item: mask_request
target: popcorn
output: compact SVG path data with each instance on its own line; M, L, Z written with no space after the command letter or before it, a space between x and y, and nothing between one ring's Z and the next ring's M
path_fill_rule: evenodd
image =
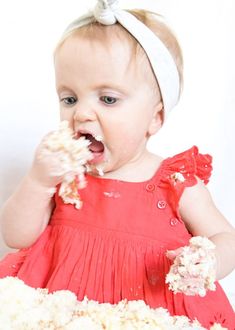
M103 168L101 166L97 166L96 168L98 172L99 177L100 176L103 176L104 174Z
M151 330L207 330L200 325L198 321L191 321L185 316L170 316L169 312L163 308L152 309L142 301L128 301L124 300L114 305L107 303L99 303L86 298L82 301L77 301L75 294L69 291L63 290L48 294L47 289L35 289L25 285L23 281L14 277L6 277L0 280L0 329L23 330L30 330L34 329L41 330L57 330L55 329L66 330L91 329L94 330L128 330L132 329ZM209 329L214 330L218 330L227 329L216 323Z
M212 330L220 330L224 329L220 324L216 323L214 323L214 325L209 329Z
M171 177L171 178L174 182L175 185L178 181L179 182L183 183L185 180L185 179L182 173L178 172L176 172L172 174Z
M196 236L198 237L192 237L189 242L190 242L189 246L183 247L181 252L175 257L173 265L171 267L169 272L166 277L166 281L169 285L169 289L176 293L180 292L189 295L198 295L202 297L206 295L206 290L210 290L214 291L216 288L215 284L216 276L216 266L215 268L216 261L213 249L216 247L211 241L204 237Z
M214 323L212 327L210 327L210 330L221 330L226 329L229 330L227 328L223 328L221 324L217 323Z
M61 164L61 168L58 172L50 173L53 175L64 175L64 180L61 184L59 191L59 194L62 198L65 203L74 204L77 209L81 208L82 202L78 193L78 188L82 189L86 186L86 182L84 174L86 169L85 166L88 160L92 160L92 154L88 148L90 142L84 138L86 137L81 137L78 139L74 139L74 134L72 129L70 129L67 121L62 121L60 124L59 129L51 134L44 140L42 149L41 154L41 158L52 153L59 153L59 157Z
M86 172L91 172L95 171L99 176L104 176L104 164L98 165L93 165L95 164L90 165L90 164L88 165L87 163L86 168Z

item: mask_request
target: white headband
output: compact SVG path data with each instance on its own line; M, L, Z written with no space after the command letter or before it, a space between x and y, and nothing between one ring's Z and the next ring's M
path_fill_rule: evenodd
M96 21L104 25L112 25L118 22L137 40L144 50L149 60L161 91L162 98L164 106L164 111L165 117L173 107L177 104L180 93L180 85L179 74L176 65L172 56L164 44L148 27L131 14L119 8L118 4L118 0L98 0L97 4L92 14L85 15L79 18L69 25L65 32L64 36L76 29Z

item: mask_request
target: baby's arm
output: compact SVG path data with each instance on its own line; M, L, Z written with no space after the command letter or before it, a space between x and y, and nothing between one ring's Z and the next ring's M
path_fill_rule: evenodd
M7 245L13 248L22 248L30 246L39 236L43 231L48 223L54 204L52 198L55 192L55 188L63 179L63 175L60 174L61 168L61 160L60 162L61 153L57 152L41 156L45 149L45 143L53 133L49 133L41 142L36 151L32 165L29 171L11 197L7 201L3 207L1 214L1 221L3 237ZM54 174L58 172L58 176Z
M188 229L192 234L194 236L201 236L209 238L215 245L216 263L216 269L217 279L221 279L230 273L235 267L235 230L215 206L209 192L203 183L199 179L197 185L185 189L180 201L180 213Z
M55 187L62 182L59 193L66 203L72 203L79 207L81 202L77 193L76 185L72 183L77 175L80 181L79 184L84 186L84 179L83 174L85 170L84 166L87 160L91 159L91 154L88 148L89 142L82 138L77 140L73 138L73 132L68 126L68 122L62 122L58 130L47 135L43 140L37 149L31 169L13 195L8 200L3 208L1 216L2 230L5 241L10 247L17 248L21 248L29 246L35 241L45 228L49 221L54 205L52 198L56 190Z
M52 197L55 190L43 185L33 176L31 177L30 171L23 179L22 181L10 198L6 202L2 209L0 217L3 237L6 244L10 247L19 249L30 246L44 230L49 220L54 205Z

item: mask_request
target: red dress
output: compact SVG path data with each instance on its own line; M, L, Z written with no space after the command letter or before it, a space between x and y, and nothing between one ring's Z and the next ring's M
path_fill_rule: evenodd
M197 318L203 326L209 328L212 324L218 322L230 330L235 330L235 314L219 283L215 292L208 292L205 297L189 296L182 294L173 294L165 283L165 276L169 269L171 263L165 255L166 250L175 249L181 246L187 245L191 236L181 219L178 209L178 203L184 188L196 184L196 175L207 183L212 169L210 155L199 155L197 147L193 148L175 156L163 160L154 177L148 181L137 183L87 176L88 183L86 188L80 191L83 207L78 210L72 205L66 205L56 193L55 198L56 206L48 226L36 242L29 248L7 256L0 264L0 278L8 275L17 276L30 286L47 288L51 291L66 289L73 291L81 301L86 295L89 299L105 302L116 303L125 298L129 300L142 299L152 307L166 307L172 315L185 315L192 319ZM174 173L181 173L186 181L178 180Z

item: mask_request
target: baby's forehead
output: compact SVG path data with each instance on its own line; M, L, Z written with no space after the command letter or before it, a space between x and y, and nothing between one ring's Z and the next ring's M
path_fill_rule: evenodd
M68 41L74 43L74 45L81 43L88 45L94 52L101 48L112 56L115 50L116 53L126 51L126 58L133 61L143 59L143 57L147 58L145 53L141 46L137 42L135 38L129 33L118 23L110 26L105 26L98 23L92 23L92 24L85 26L79 28L72 31L58 46L55 53ZM148 61L145 62L148 64Z
M92 24L91 26L87 26L74 30L63 42L57 49L59 53L59 57L65 56L66 61L70 61L72 56L74 61L74 54L79 57L79 63L85 73L86 67L89 67L89 72L93 71L100 72L100 67L103 67L102 76L105 76L107 65L110 71L114 74L119 71L118 75L124 77L128 73L128 77L135 76L137 82L144 78L146 83L150 83L152 87L156 87L156 80L149 62L145 53L141 47L133 37L121 26L117 24L110 26L105 26L98 24Z
M74 44L74 47L84 47L85 44L88 50L90 47L90 51L94 54L100 51L107 56L119 62L121 58L125 62L130 69L133 65L137 71L138 66L145 70L151 67L144 51L133 36L128 32L118 23L110 26L105 26L98 23L94 23L87 26L82 27L74 30L72 32L57 49L64 45L63 44L68 42Z

